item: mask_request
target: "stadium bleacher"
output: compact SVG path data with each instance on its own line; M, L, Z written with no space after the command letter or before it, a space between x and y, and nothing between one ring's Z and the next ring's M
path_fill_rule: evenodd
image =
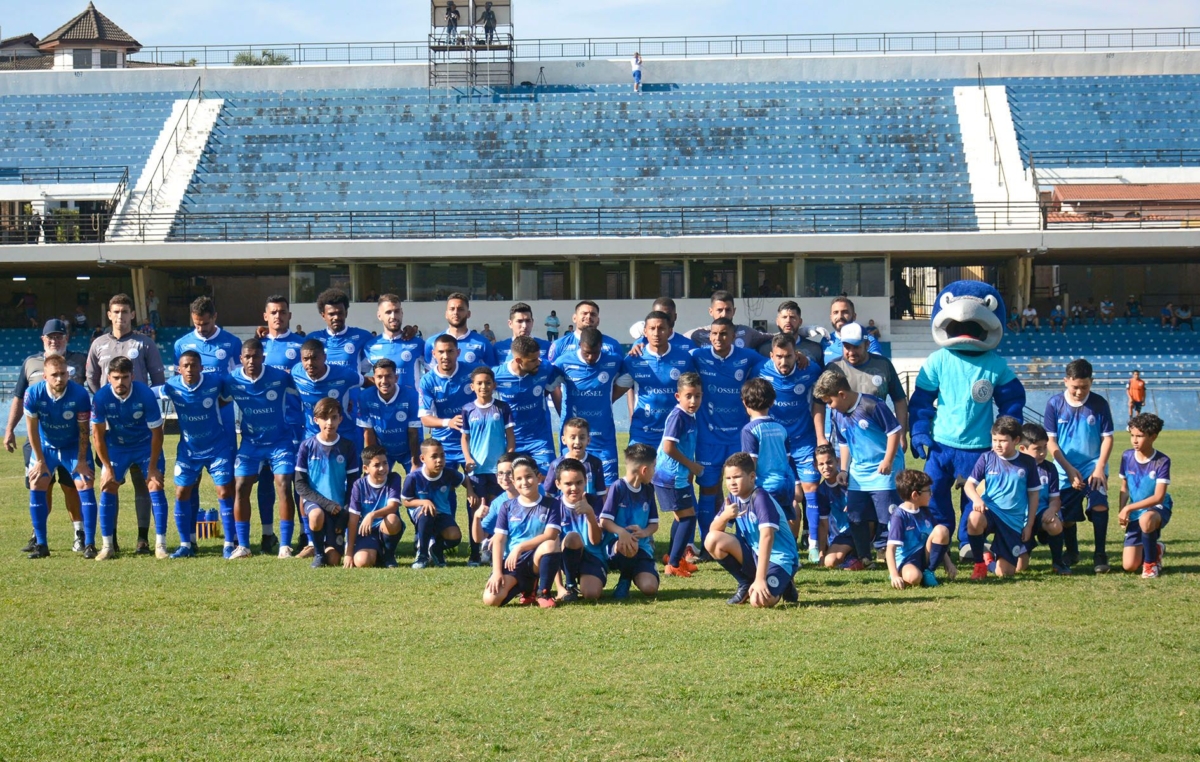
M1080 157L1068 157L1060 152L1093 151L1099 155L1108 150L1110 163L1140 165L1171 164L1200 165L1200 101L1200 75L1136 76L1025 78L1006 81L1008 97L1023 159L1033 150L1038 165L1063 166L1069 160L1078 164ZM1124 157L1111 154L1120 151L1137 152ZM1043 159L1035 154L1049 152Z
M1098 325L1069 326L1066 333L1052 333L1044 325L1041 331L1007 332L998 350L1009 359L1010 365L1026 384L1060 384L1066 363L1081 356L1093 363L1096 381L1124 384L1134 369L1141 370L1144 376L1156 379L1156 384L1177 387L1200 387L1200 337L1194 331L1163 329L1147 320L1140 324L1127 324L1120 320L1110 326Z
M970 187L950 82L932 81L661 85L635 98L627 86L554 87L479 103L432 97L428 90L347 90L221 94L226 104L181 206L180 215L245 212L389 211L495 208L516 209L868 203L971 202ZM188 219L188 240L204 239L201 223Z

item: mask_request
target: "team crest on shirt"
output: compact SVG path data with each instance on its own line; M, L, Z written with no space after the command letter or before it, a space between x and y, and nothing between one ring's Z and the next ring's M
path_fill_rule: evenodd
M293 348L289 348L285 350L285 357L289 360L294 360L297 356L297 351Z
M986 379L979 379L971 386L971 397L976 403L983 404L988 403L992 399L994 391L992 383Z
M543 386L538 385L533 388L532 392L534 396L542 396L543 392Z
M1087 424L1090 425L1094 425L1096 421L1096 417L1094 415L1090 414L1089 414L1087 418Z
M677 380L681 374L679 368L672 368L669 373L670 378L673 380Z
M862 419L857 422L857 424L861 429L865 430L869 428L869 423L866 419Z
M1147 475L1149 479L1155 479L1156 477L1156 472L1154 471L1150 471Z
M345 457L343 455L339 454L336 458L336 462L342 465L345 461Z
M407 416L406 412L402 411L397 411L395 415L396 422L404 422L407 420Z
M402 362L410 362L412 359L412 355L411 351L407 350L403 350L400 355Z
M271 401L275 401L278 397L278 393L274 390L268 390L265 395L267 400Z
M607 372L601 372L598 376L598 380L602 383L608 383L610 376Z
M140 352L137 347L132 347L130 350L128 355L129 359L138 359Z
M736 338L733 345L744 349L745 343L743 338Z
M203 400L202 404L204 408L208 409L212 408L213 404L214 404L214 400L210 397Z
M873 375L871 378L872 384L877 388L883 386L883 378L878 375Z
M800 395L804 394L806 389L805 385L801 384L797 384L793 389L794 394Z
M1040 477L1041 485L1045 486L1049 484L1049 477L1043 472Z
M738 369L734 374L736 381L742 381L744 378L744 370Z
M64 420L70 420L75 417L74 411L67 410L62 412L62 416ZM1149 475L1153 478L1153 472Z
M448 490L447 486L443 485L443 486L439 487L438 492L443 494L447 492Z
M355 347L353 343L349 342L344 345L344 350L347 354L351 355L355 354Z
M332 399L336 399L339 395L338 390L332 389L328 391L327 396Z
M467 351L464 355L464 360L467 362L474 362L476 358L476 354L472 351Z
M219 360L223 360L227 358L227 353L225 349L218 348L215 353L216 358Z
M138 410L133 413L133 418L136 419L141 419L144 415L142 411Z

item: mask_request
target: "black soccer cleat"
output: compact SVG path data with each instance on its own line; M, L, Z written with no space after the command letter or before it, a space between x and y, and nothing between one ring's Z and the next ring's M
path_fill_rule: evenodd
M790 581L788 585L781 593L781 600L788 603L798 603L798 591L794 581Z
M745 584L739 586L735 592L726 602L729 605L735 606L743 604L747 602L749 598L749 594L750 586Z
M276 554L279 548L279 541L277 536L273 534L269 535L263 535L261 540L260 547L262 554Z
M147 540L138 540L135 553L137 555L152 555L153 553Z
M32 560L50 557L50 552L46 544L39 544L35 543L33 551L29 553L27 557Z
M27 544L22 548L20 552L27 554L33 552L37 546L36 535L31 535Z
M92 560L96 558L98 552L94 544L86 545L83 550L83 558L85 559Z

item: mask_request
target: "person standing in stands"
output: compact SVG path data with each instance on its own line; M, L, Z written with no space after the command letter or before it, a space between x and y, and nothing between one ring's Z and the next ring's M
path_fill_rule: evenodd
M1140 375L1140 371L1134 370L1132 376L1126 386L1128 401L1128 414L1130 418L1137 414L1141 414L1146 398L1146 384Z
M460 14L453 0L450 0L447 4L445 11L446 31L446 38L447 44L452 45L456 42Z
M635 52L632 61L632 74L634 85L634 89L635 93L641 93L641 87L643 68L643 61L640 52Z
M146 305L148 319L153 329L157 330L161 325L159 307L159 300L155 294L154 290L151 289L147 291Z
M108 381L107 374L110 362L114 357L126 357L132 362L132 380L150 386L159 386L165 383L164 366L158 346L151 338L133 330L134 302L127 294L116 294L109 300L107 314L112 332L97 337L90 346L86 362L86 385L93 395ZM147 475L138 467L129 470L134 492L138 531L137 554L142 555L152 554L148 539L151 516L150 494L146 481Z
M493 7L493 3L489 1L485 3L485 7L480 16L479 21L484 27L486 45L492 45L495 37L495 31L497 24L497 17Z

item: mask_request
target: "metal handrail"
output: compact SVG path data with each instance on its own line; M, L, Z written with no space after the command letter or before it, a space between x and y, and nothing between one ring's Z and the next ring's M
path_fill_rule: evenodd
M173 146L172 163L179 150L179 141L182 136L179 131L182 124L185 135L190 125L191 118L194 113L192 103L193 98L197 98L197 104L202 103L203 99L203 94L200 77L198 77L185 102L183 111L177 119L168 141L168 146ZM157 192L161 187L160 182L165 183L167 171L171 165L166 163L167 151L165 147L158 163L152 173L148 184L139 201L136 213L140 221L143 217L146 200L150 199L150 206L149 213L153 213ZM144 227L139 227L139 236L144 239L145 232ZM155 181L160 172L162 176L161 181Z
M985 84L981 64L977 64L978 86L982 94L984 103L984 114L988 120L989 138L993 146L993 157L994 165L998 167L998 183L1004 187L1006 194L1006 201L1011 201L1011 195L1002 159L999 143Z
M1030 165L1036 160L1048 168L1063 167L1115 167L1148 166L1183 166L1200 164L1200 148L1180 148L1144 149L1089 149L1067 150L1043 150L1027 152L1027 159Z
M693 36L537 39L514 42L514 57L519 60L600 59L631 56L636 50L646 57L772 57L880 54L918 54L1065 51L1184 49L1200 46L1200 27L1164 27L1158 28L971 31L883 33L778 34ZM156 46L143 48L133 59L163 65L192 65L204 67L231 66L239 53L267 50L288 55L294 65L418 62L428 60L428 41L339 42Z
M120 179L122 175L128 175L128 167L115 165L96 165L71 167L5 168L0 177L7 179L18 179L24 184L77 182L108 182Z
M111 228L113 221L117 217L117 213L129 189L129 174L128 167L126 167L109 202L108 209L108 220L101 240L107 240L108 232Z

